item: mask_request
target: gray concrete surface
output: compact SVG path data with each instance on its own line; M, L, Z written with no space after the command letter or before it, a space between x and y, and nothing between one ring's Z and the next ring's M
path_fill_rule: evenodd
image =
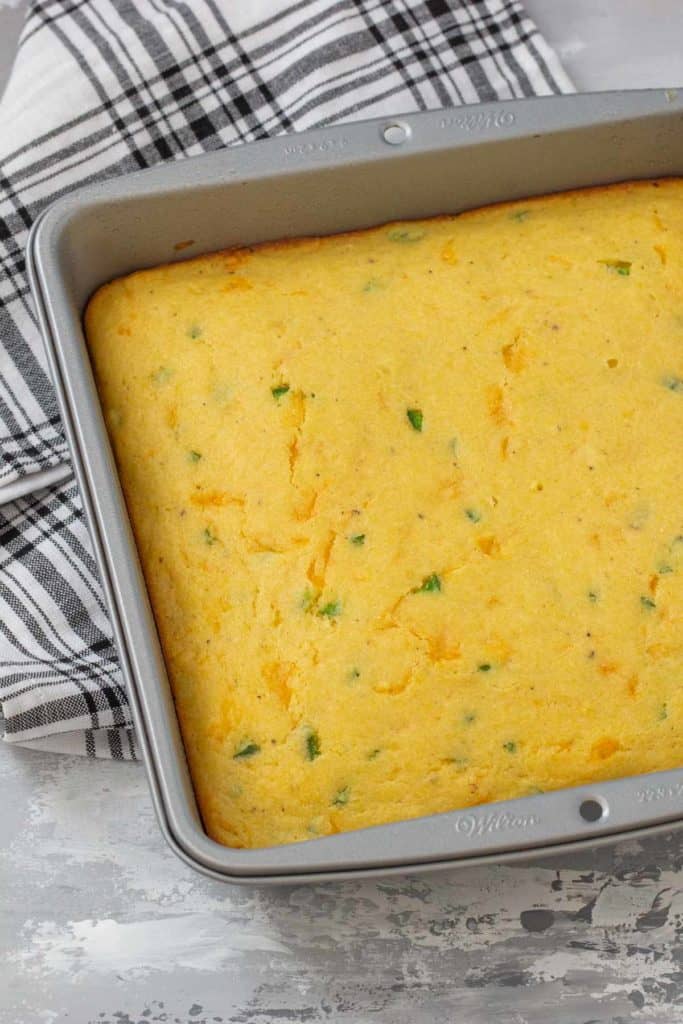
M683 85L683 3L679 0L523 0L525 7L556 51L579 91L598 91L610 89L639 88Z
M683 833L510 867L475 868L421 877L270 890L239 890L203 879L173 857L158 833L140 766L92 762L0 746L0 1024L66 1021L82 1024L228 1024L330 1024L627 1024L683 1024ZM678 0L526 0L528 8L562 56L579 89L683 84L683 4ZM19 16L0 2L0 70L7 69Z
M12 0L12 4L6 0L0 0L0 95L2 94L6 81L9 76L14 58L17 41L23 23L26 5L24 0Z
M522 866L461 869L432 875L266 890L235 888L199 877L173 856L159 839L142 770L133 764L98 763L13 748L0 758L4 848L0 854L4 928L0 942L0 1021L4 1024L63 1021L94 1024L228 1024L603 1024L676 1024L683 1020L683 903L680 835L618 845L592 853L543 859Z

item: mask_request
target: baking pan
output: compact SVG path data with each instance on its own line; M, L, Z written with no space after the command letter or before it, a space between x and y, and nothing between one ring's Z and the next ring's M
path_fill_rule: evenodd
M106 594L121 665L161 827L172 848L192 866L216 878L263 883L349 877L510 859L664 829L683 817L683 769L611 781L401 822L274 848L247 850L225 848L208 838L201 826L155 626L90 368L81 324L85 303L98 285L132 270L232 246L291 236L334 233L403 218L420 218L536 194L636 178L683 175L683 90L664 89L515 101L340 125L232 148L87 187L58 200L35 224L28 243L29 273L57 393Z

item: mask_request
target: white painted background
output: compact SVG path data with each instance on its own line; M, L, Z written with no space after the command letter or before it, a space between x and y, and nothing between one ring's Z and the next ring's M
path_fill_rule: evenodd
M683 832L509 867L463 869L430 876L271 890L237 889L203 879L173 857L158 834L142 769L135 765L97 763L0 746L0 1024L67 1021L77 1024L328 1024L627 1024L683 1024ZM683 0L527 0L527 7L558 51L579 90L683 84ZM0 0L0 90L10 62L20 19L15 0Z

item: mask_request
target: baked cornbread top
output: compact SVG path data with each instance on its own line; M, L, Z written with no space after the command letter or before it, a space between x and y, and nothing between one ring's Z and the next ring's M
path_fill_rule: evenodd
M86 325L97 381L157 621L200 807L209 835L232 846L266 846L596 780L683 765L683 477L683 182L668 179L544 197L433 220L392 224L346 235L263 245L140 272L101 287L87 308Z

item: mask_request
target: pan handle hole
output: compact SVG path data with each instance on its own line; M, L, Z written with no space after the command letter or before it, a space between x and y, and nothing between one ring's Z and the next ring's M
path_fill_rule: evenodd
M400 145L407 141L410 137L411 131L408 125L398 122L393 122L386 125L382 130L382 136L385 142L390 145Z
M606 802L601 798L586 798L581 803L579 809L580 815L585 822L593 824L605 819L608 814L608 807Z

